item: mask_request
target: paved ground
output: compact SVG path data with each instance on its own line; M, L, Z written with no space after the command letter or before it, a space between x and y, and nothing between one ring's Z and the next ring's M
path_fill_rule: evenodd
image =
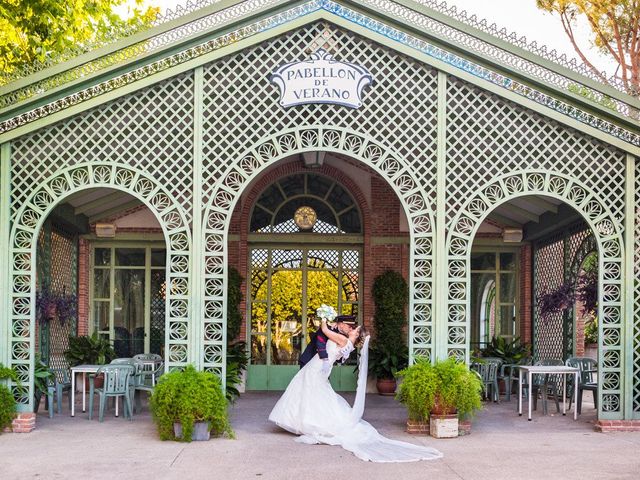
M640 478L640 433L600 434L593 430L594 410L585 404L584 414L575 423L572 416L534 414L534 421L529 422L515 413L515 401L487 405L474 421L472 435L465 437L438 440L427 436L411 436L404 432L405 411L391 398L368 394L365 418L389 437L432 446L444 452L444 459L403 464L375 464L362 461L338 447L319 445L312 446L295 443L293 436L271 425L266 419L279 394L270 393L246 393L232 409L232 422L238 439L216 439L188 444L159 441L148 412L135 416L133 423L107 414L103 424L90 420L78 409L76 418L71 418L66 410L52 419L39 415L36 431L30 434L0 434L0 479L154 479L333 479L470 479L636 479ZM319 463L324 465L320 471L316 467Z

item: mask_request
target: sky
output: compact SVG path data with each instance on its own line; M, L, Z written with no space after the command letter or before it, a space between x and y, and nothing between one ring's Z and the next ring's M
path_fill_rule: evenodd
M545 44L552 49L556 49L559 54L566 54L570 59L577 56L564 31L559 19L537 8L535 0L445 0L448 5L455 6L460 10L465 10L470 14L476 14L479 19L485 18L490 24L495 22L499 29L504 27L508 32L514 32L520 36L524 36L531 42L535 40L540 45ZM608 76L613 74L617 64L610 58L601 54L591 47L588 34L589 29L585 22L578 29L579 44L583 51L596 67L607 72ZM168 8L173 9L178 5L185 5L187 0L145 0L146 4L160 7L163 12Z

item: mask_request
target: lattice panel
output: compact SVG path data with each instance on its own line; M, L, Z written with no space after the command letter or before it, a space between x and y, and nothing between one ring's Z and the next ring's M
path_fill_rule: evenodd
M571 177L582 183L607 201L616 221L621 224L624 213L625 154L603 143L490 93L475 87L454 77L449 77L447 92L447 149L448 153L447 216L448 224L459 209L459 198L468 198L469 194L483 187L487 181L505 173L523 170L535 170L548 171Z
M20 192L23 199L16 213L10 239L12 301L10 344L10 365L17 369L24 383L30 385L29 391L18 396L21 403L29 405L33 396L33 383L29 380L32 374L34 346L31 339L34 326L34 306L31 301L35 285L35 274L32 255L38 238L38 231L46 217L56 204L73 193L86 189L100 187L114 188L125 191L144 202L154 211L165 231L169 262L167 270L167 281L166 304L168 309L165 345L165 356L169 368L186 365L189 341L188 334L189 312L189 276L191 237L186 213L170 191L146 173L128 166L119 166L113 163L84 163L57 170L56 174L44 179L42 183L29 185L29 193ZM43 163L44 171L50 171L51 167ZM41 146L43 155L47 148L46 144ZM59 148L63 149L63 142L61 138Z
M77 295L78 241L77 235L70 234L53 224L51 232L51 253L50 288L52 292ZM68 363L64 357L64 351L68 349L70 335L76 336L77 317L68 320L63 324L56 320L49 322L48 334L49 338L48 365L53 368L68 368Z
M471 246L477 229L483 220L495 206L521 196L532 195L550 196L561 199L580 213L593 229L598 242L600 255L598 317L602 323L601 349L604 353L601 362L601 400L599 404L603 418L621 418L622 414L622 297L622 271L623 257L622 226L619 218L613 214L609 206L616 207L617 199L608 197L611 192L594 190L575 179L548 171L527 170L506 174L487 182L475 192L467 192L468 200L461 205L451 224L447 240L449 272L448 326L450 355L461 356L465 354L464 348L467 326L466 322L469 305L468 287L470 279L468 266Z
M205 67L205 110L204 135L206 227L206 307L205 330L221 326L226 272L224 248L231 211L243 190L269 163L302 151L319 150L336 152L363 161L387 179L408 209L410 226L415 233L412 279L411 319L413 354L430 355L431 346L432 202L435 197L436 73L433 69L353 34L318 22L211 64ZM330 105L306 105L283 110L278 103L278 89L268 81L269 74L282 64L309 57L308 49L323 32L329 32L323 41L333 46L336 59L361 64L374 75L376 82L364 92L363 106L356 110ZM222 368L217 357L205 355L205 364L213 368ZM205 345L223 341L205 339Z
M87 162L111 162L147 171L149 176L167 187L172 195L190 217L192 198L193 114L193 74L187 73L119 99L82 114L16 139L12 144L12 218L32 194L33 189L64 168Z
M597 249L594 238L589 229L584 223L580 223L567 230L560 230L553 236L537 242L534 247L534 303L533 307L534 329L534 360L553 358L565 359L573 355L574 349L574 312L573 305L568 309L551 315L544 320L540 318L540 312L537 302L541 295L554 289L566 281L575 284L580 267L586 256L591 252Z
M535 360L546 359L564 359L565 355L564 346L564 316L562 312L552 313L546 320L541 320L537 302L541 294L553 290L562 284L564 280L565 253L564 232L558 234L536 245L534 253L534 261L533 270L534 274L533 319L533 355Z

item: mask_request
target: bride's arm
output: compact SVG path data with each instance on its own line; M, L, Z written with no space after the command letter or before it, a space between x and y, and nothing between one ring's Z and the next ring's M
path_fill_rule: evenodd
M327 323L326 325L326 320L322 319L321 325L322 331L328 339L333 341L341 348L346 345L348 338L343 335L335 332L328 328Z

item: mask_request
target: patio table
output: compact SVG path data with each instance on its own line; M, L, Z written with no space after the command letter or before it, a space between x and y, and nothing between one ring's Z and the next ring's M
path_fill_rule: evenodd
M86 373L96 373L100 367L104 365L98 365L84 364L82 365L78 365L70 368L71 372L71 416L74 417L75 415L75 383L76 373L82 373L82 411L85 412L86 410Z
M571 374L574 375L574 403L574 420L577 420L577 408L579 373L579 368L564 366L519 366L519 371L518 410L519 416L522 416L522 389L523 371L526 372L529 389L528 404L528 420L532 421L532 398L533 394L532 383L532 374L560 374L564 376ZM567 383L565 378L563 382L563 415L566 415L566 387Z

